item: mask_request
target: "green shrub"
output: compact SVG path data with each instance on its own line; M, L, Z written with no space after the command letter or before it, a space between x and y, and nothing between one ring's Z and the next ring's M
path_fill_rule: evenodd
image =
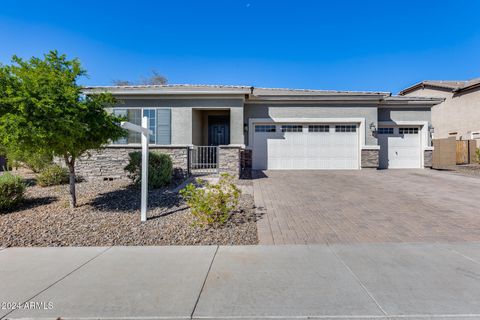
M154 152L149 152L149 172L148 176L149 188L153 189L162 187L170 184L172 179L172 170L173 164L170 156L166 154ZM129 154L129 164L123 169L128 172L128 177L133 180L135 185L141 185L141 160L142 156L141 152L133 152Z
M476 151L476 159L479 164L480 162L480 148L477 148Z
M6 149L6 153L9 166L16 168L23 166L28 168L36 173L40 172L47 167L51 165L53 161L53 157L51 153L43 152L28 152L24 150L12 150Z
M65 184L69 183L69 174L68 169L55 164L53 164L43 169L37 178L37 182L40 186L44 187L58 185Z
M16 205L23 201L25 192L26 186L22 178L18 176L15 176L9 173L5 173L0 176L0 211L2 211L13 208Z
M204 225L208 225L216 227L221 225L228 221L232 212L238 207L238 201L241 192L233 182L233 176L225 173L222 173L217 184L211 184L207 182L199 180L197 182L202 185L196 186L191 183L180 191L181 196L186 200L187 204L190 208L192 213L197 219L199 224Z

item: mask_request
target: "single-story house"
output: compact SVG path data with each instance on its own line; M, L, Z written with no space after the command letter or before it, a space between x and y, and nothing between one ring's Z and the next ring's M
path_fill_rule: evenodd
M130 122L140 124L142 115L148 117L150 129L154 132L150 141L152 148L171 154L175 165L185 170L191 170L191 163L215 161L218 170L238 173L243 162L241 156L251 157L251 168L261 170L303 170L381 168L422 168L431 166L431 107L442 102L442 98L404 96L393 96L388 92L362 92L261 88L246 86L186 85L153 85L149 86L106 86L85 88L85 93L111 92L120 102L110 112L126 116ZM140 137L132 132L127 138L114 142L103 151L82 162L79 166L79 173L87 176L116 177L121 174L128 151L139 147ZM213 155L207 146L216 150Z
M429 80L420 82L401 91L400 95L407 97L413 96L418 97L437 97L442 98L445 100L432 108L432 122L434 129L433 138L445 138L454 137L458 139L466 140L471 139L480 139L480 78L466 81L441 81ZM480 146L479 140L477 140L477 146Z

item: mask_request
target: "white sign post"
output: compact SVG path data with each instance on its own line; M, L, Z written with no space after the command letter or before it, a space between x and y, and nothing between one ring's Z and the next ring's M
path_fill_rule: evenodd
M142 121L142 127L129 122L121 122L121 127L128 130L135 132L141 133L142 151L142 162L141 195L141 221L144 222L147 220L148 194L148 172L149 152L148 147L149 139L149 135L154 133L148 129L148 118L143 116Z

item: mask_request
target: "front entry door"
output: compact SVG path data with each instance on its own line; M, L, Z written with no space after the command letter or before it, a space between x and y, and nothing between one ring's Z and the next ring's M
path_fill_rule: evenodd
M209 116L208 121L208 146L228 145L230 143L229 124L229 116Z

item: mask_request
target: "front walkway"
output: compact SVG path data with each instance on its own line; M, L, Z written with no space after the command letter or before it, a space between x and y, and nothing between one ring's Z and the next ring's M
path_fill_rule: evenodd
M308 317L326 319L470 319L480 319L480 243L458 244L385 244L285 246L188 247L39 248L12 248L0 250L0 317L14 318L109 319L188 319L192 318L211 319L300 319ZM19 303L23 309L12 310Z
M480 187L480 178L463 176L456 174L425 169L426 170L381 170L337 171L275 171L257 172L257 177L254 181L254 193L256 206L264 215L257 224L260 244L296 244L341 243L404 242L419 242L480 241L480 205L478 194Z

